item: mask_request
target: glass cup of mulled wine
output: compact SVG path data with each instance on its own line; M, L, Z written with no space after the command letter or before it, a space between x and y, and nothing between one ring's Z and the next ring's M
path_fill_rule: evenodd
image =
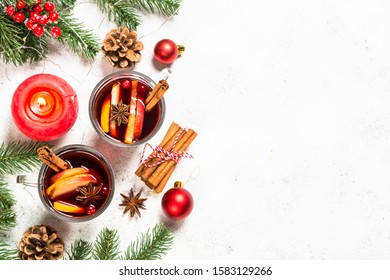
M166 107L164 97L162 97L150 111L145 110L145 101L155 86L157 85L151 78L141 73L130 70L120 70L106 76L96 85L92 92L89 102L89 115L94 128L101 138L114 145L122 147L128 147L132 145L137 145L145 143L150 139L158 132L162 125L164 120Z
M44 163L41 167L38 176L38 187L39 195L45 207L57 217L64 220L72 222L77 222L88 221L98 216L104 212L112 200L114 192L114 174L111 165L101 153L91 147L84 145L75 144L65 146L53 152L54 154L67 163L70 168L57 172Z

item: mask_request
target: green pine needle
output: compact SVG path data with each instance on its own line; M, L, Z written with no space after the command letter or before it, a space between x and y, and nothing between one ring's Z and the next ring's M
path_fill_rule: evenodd
M151 232L149 230L144 234L137 238L137 240L129 245L122 258L126 260L153 260L160 259L171 247L173 243L174 239L173 233L162 223L160 223L153 228Z
M16 226L16 214L14 210L10 208L11 209L0 209L0 232L5 232Z
M111 230L107 228L104 228L99 234L96 239L94 245L92 254L92 258L95 260L114 260L118 259L119 253L119 242L118 240L119 238L117 230Z
M61 28L62 32L61 36L57 40L64 45L66 45L75 53L85 58L90 60L94 59L100 50L100 45L96 36L89 30L85 29L84 24L80 23L74 18L72 14L66 13L62 13L59 19L57 26Z
M14 175L23 172L31 172L36 168L41 165L42 161L39 161L37 153L37 149L42 146L47 145L47 143L37 142L25 142L15 141L8 144L3 143L0 147L0 176L7 174Z
M71 246L71 250L69 254L67 251L68 259L71 260L89 260L91 259L92 247L92 243L79 239L80 240L76 240Z
M120 1L116 0L94 0L98 7L103 13L107 14L109 20L113 21L119 26L124 26L132 30L136 30L139 25L140 25L141 21L139 16L135 8L130 4L128 0L124 0Z
M2 59L5 63L11 63L15 65L22 65L26 60L23 38L23 30L21 25L16 25L10 18L6 17L5 13L0 13L0 55Z
M45 58L46 58L48 53L49 53L48 42L49 36L46 32L43 37L39 37L35 36L31 31L25 30L24 31L23 37L25 42L23 47L24 51L24 52L23 56L31 63L40 61Z
M12 207L16 204L16 200L11 191L7 188L7 184L4 182L0 181L0 232L4 232L7 231L15 226L16 226L16 214Z
M56 10L70 9L73 9L75 5L77 0L50 0L55 4Z
M165 16L170 16L176 14L180 6L180 0L128 0L131 4L131 6L134 6L149 13L158 13Z
M7 188L7 184L4 182L0 181L0 209L6 209L10 208L16 204L16 201L10 189Z
M0 240L0 260L15 260L19 259L18 254L18 250L9 248L9 245L2 240Z

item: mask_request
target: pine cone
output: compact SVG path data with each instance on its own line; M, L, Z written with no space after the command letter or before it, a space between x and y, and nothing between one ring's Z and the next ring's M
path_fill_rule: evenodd
M137 40L137 34L135 31L131 31L125 27L120 27L117 29L113 29L107 33L105 38L103 42L102 50L113 66L121 68L132 67L137 63L141 61L141 55L140 51L143 50L144 46L142 42Z
M19 243L19 257L23 260L56 260L61 258L63 254L64 248L64 242L59 236L56 230L50 226L44 225L37 225L32 227L25 231L21 240Z

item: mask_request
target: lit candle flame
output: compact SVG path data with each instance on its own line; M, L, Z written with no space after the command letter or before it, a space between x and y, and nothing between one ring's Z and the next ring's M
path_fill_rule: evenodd
M40 108L45 107L47 104L46 100L42 97L38 97L37 99L37 103L38 103Z

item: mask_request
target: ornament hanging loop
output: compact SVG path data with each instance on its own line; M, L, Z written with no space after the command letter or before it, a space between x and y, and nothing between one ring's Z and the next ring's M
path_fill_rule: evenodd
M170 76L172 72L172 71L169 67L165 67L167 68L162 69L159 74L159 80L168 80L168 79Z

